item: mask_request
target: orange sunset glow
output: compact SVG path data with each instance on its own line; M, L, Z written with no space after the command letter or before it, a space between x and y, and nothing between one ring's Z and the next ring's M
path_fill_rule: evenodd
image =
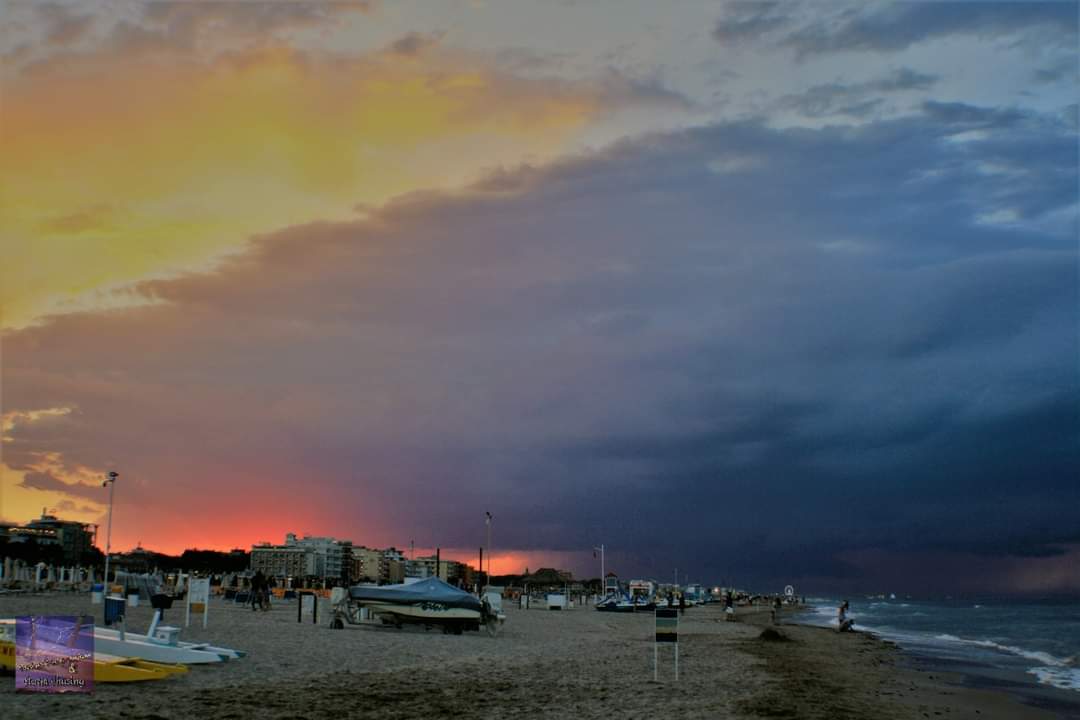
M635 103L631 91L609 83L514 77L475 52L442 45L438 32L396 44L391 37L354 52L329 52L282 35L257 33L237 45L232 12L222 4L193 7L147 6L146 27L197 20L195 46L157 42L103 16L97 26L105 39L88 43L88 35L67 37L4 68L0 184L4 262L0 268L2 323L9 331L37 326L59 317L115 312L169 302L145 283L215 270L233 258L242 258L254 236L297 224L360 219L389 199L415 191L461 187L497 166L542 162L569 148L582 132L612 117L620 105ZM18 462L0 461L1 516L22 522L47 509L84 522L103 523L106 493L99 481L109 467L99 458L79 458L62 448L20 449L19 431L57 432L87 416L77 405L5 412L4 447ZM147 514L142 493L126 500L121 489L114 543L127 548L140 541L171 551L191 545L218 548L249 545L254 537L276 537L294 527L321 525L318 511L297 514L261 497L257 519L249 512L206 525L203 518ZM347 20L366 17L369 7L340 5L331 25L347 33ZM144 489L159 472L155 463L130 482ZM250 468L222 476L223 483L244 483ZM389 528L374 528L371 535L383 538ZM28 5L26 23L38 22ZM49 480L26 483L25 474Z

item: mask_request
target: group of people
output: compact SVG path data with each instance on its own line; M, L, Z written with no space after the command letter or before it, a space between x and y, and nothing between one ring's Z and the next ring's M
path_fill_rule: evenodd
M273 578L267 578L260 570L255 573L250 582L249 600L253 611L260 609L266 611L270 610L270 603L271 589L275 583Z

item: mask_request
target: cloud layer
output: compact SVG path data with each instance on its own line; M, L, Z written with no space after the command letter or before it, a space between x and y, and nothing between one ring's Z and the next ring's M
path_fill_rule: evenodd
M10 428L4 461L29 487L56 486L64 472L118 468L127 482L117 491L128 509L115 531L129 542L228 545L304 530L349 536L359 542L471 547L480 543L483 509L496 513L499 548L574 553L605 541L620 573L666 576L675 565L701 578L841 584L896 580L912 586L949 583L951 562L964 554L985 557L985 571L962 581L981 588L1000 564L1025 556L1053 556L1079 541L1077 324L1075 128L1052 115L930 103L917 114L864 126L779 130L752 120L624 141L605 150L545 165L507 168L463 191L414 193L372 210L363 221L300 225L256 238L249 251L212 272L140 285L155 306L61 317L5 336L5 412L70 407L72 412ZM63 453L52 478L39 474L46 449ZM913 577L906 557L940 557ZM1066 571L1053 589L1077 589L1080 579Z
M45 506L88 521L104 517L103 471L118 469L116 528L118 545L241 547L290 532L334 534L370 544L443 548L470 557L483 536L482 511L493 511L501 570L547 562L595 573L590 547L603 542L620 574L703 579L829 590L1080 592L1078 308L1075 3L728 3L721 6L463 5L253 3L11 4L0 41L4 103L0 293L4 333L0 516L23 521Z

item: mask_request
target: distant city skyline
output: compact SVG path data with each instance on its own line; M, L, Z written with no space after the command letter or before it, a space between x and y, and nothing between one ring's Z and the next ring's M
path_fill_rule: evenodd
M94 2L58 4L0 0L0 144L0 326L0 520L16 521L46 508L104 527L108 495L101 476L116 470L112 547L229 548L294 531L472 553L486 542L485 512L491 512L495 572L546 565L584 571L600 543L620 576L738 578L747 586L1080 594L1080 285L1076 2L758 3L624 2Z

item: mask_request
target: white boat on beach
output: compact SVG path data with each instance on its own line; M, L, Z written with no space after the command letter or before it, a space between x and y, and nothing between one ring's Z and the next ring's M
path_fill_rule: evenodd
M345 623L360 624L359 609L364 608L387 624L400 627L405 624L443 627L444 632L460 634L465 630L479 630L482 625L494 636L506 617L494 607L491 600L478 598L437 578L428 578L413 583L378 587L358 585L346 590L337 588L330 598L334 614L331 626L340 630Z
M100 652L163 663L182 664L210 664L243 657L245 652L211 645L207 643L186 642L178 640L179 628L159 625L161 610L156 612L147 634L136 633L110 628L94 627L94 643L95 653Z

